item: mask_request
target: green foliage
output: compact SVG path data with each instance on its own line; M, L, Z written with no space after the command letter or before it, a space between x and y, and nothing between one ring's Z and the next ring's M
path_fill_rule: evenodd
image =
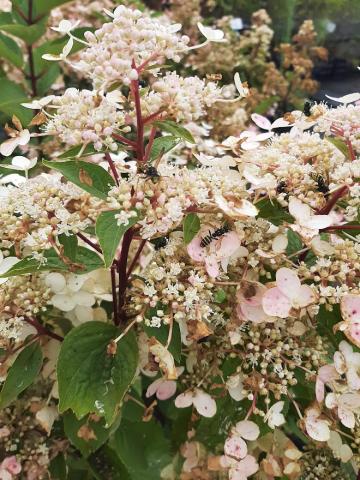
M175 322L173 326L171 340L169 344L169 349L170 353L174 356L175 360L180 361L181 355L181 338L179 325ZM168 339L170 327L166 325L161 325L160 327L156 327L144 326L144 330L149 337L155 337L158 341L164 345L166 345ZM157 311L157 307L150 310ZM146 317L151 318L150 313ZM153 312L154 314L157 312Z
M303 246L303 243L301 237L295 232L291 229L290 228L287 230L287 234L288 244L286 250L286 254L289 256L301 250Z
M94 412L105 418L107 425L111 425L116 419L123 398L134 378L136 372L138 357L136 341L133 334L129 333L118 342L115 354L107 352L110 343L118 335L117 327L99 322L88 322L74 329L66 336L61 349L58 361L57 370L59 386L59 409L61 413L71 409L79 419L83 418L86 414Z
M115 217L121 211L117 210L113 210L111 211L103 212L98 216L96 224L96 232L104 257L104 261L106 268L111 265L120 242L120 241L127 230L133 226L138 220L138 216L132 217L127 225L121 224L119 226Z
M183 224L183 228L184 240L185 244L189 244L196 235L200 229L200 220L196 213L189 213L185 218Z
M169 135L167 136L166 136L155 138L151 151L149 160L152 162L158 158L162 155L168 152L174 148L179 142L179 137L170 135Z
M175 122L168 120L164 121L159 121L154 124L159 127L162 130L166 132L171 134L171 135L180 139L182 139L190 143L195 143L195 141L191 133L186 128L179 125Z
M270 199L265 198L256 203L256 207L259 209L258 216L267 220L277 226L284 222L293 223L293 217L274 199L270 200Z
M56 170L60 172L70 181L89 193L101 199L106 199L108 191L116 184L110 174L103 168L95 164L77 160L60 162L50 161L43 160L43 164L48 167Z
M17 398L20 393L33 383L39 372L42 365L43 357L39 342L36 341L25 347L18 356L12 366L11 366L4 384L0 393L0 410L6 407Z
M111 442L111 446L127 469L130 480L142 480L145 478L148 480L159 480L161 470L171 462L170 449L170 443L164 435L164 429L152 419L150 422L131 422L127 420L123 420L119 428L116 432Z

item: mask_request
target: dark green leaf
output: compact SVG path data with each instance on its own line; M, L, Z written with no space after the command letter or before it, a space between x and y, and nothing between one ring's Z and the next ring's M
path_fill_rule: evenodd
M328 340L333 347L337 350L340 342L344 339L344 335L339 331L334 334L333 326L342 321L340 310L338 305L334 305L332 311L326 310L325 306L321 304L318 314L316 318L317 324L317 330L320 335Z
M49 467L49 471L51 475L51 479L54 480L66 480L67 478L67 468L65 459L63 454L59 453L55 458L51 460Z
M114 180L106 170L100 166L92 163L81 161L69 161L59 162L43 160L43 164L48 167L59 171L70 181L94 196L106 200L108 191L115 185Z
M88 462L91 467L92 471L96 476L97 480L132 480L124 465L116 454L114 450L107 445L106 445L88 458Z
M98 216L96 224L96 232L104 257L104 261L106 268L111 265L118 247L121 239L127 230L135 224L138 220L138 216L132 217L129 221L128 225L118 225L115 215L120 213L120 210L109 211L103 212Z
M79 419L92 412L105 417L106 423L111 426L117 416L122 400L134 378L138 362L138 353L135 337L131 331L117 343L117 352L113 355L107 352L108 345L119 333L117 328L111 325L100 322L88 322L75 328L66 336L61 348L57 368L59 388L59 408L60 412L71 409Z
M200 229L200 220L197 214L193 213L189 213L185 218L183 224L183 228L184 240L185 244L189 244L199 231Z
M34 342L24 348L15 360L13 364L10 368L7 377L0 393L0 409L2 409L9 405L12 401L16 399L20 393L24 391L29 385L31 385L41 369L43 358L42 352L38 342Z
M70 410L63 415L64 425L64 431L67 437L70 441L81 453L84 457L88 457L93 452L102 446L106 441L114 428L106 428L104 418L103 418L87 416L79 420L76 417ZM118 421L114 425L116 429L120 421L120 415ZM89 440L86 439L86 433L89 433ZM94 418L98 419L94 422ZM79 431L82 427L83 431Z
M76 235L68 235L62 234L58 236L59 243L60 242L64 248L63 255L74 262L76 261L76 260L78 245L78 240Z
M289 228L287 232L288 246L287 244L286 252L287 256L292 255L302 249L303 243L301 237L291 229Z
M348 160L349 158L349 151L348 147L345 142L341 139L337 137L326 137L326 140L333 144Z
M175 122L168 120L163 120L165 121L161 121L155 122L155 125L159 127L162 130L168 133L169 133L175 137L182 139L190 143L195 143L195 141L191 133L187 129L180 125L179 125Z
M111 445L130 474L131 480L159 480L161 471L171 462L170 447L169 441L164 435L164 429L153 420L149 422L136 423L123 420L112 440Z
M270 200L266 198L267 199L263 199L256 203L256 207L259 209L258 217L263 218L267 220L275 225L279 225L284 222L293 223L293 217L274 199Z
M63 262L56 253L54 249L50 249L44 252L44 256L47 261L42 263L30 256L22 259L6 272L0 276L0 278L21 275L42 271L56 270L65 271L69 271L69 264ZM76 251L76 257L74 261L76 265L72 265L77 274L87 273L96 269L103 267L103 261L95 252L84 247L78 247Z
M83 147L82 145L78 145L78 146L73 147L70 149L61 154L58 158L65 159L69 159L76 158ZM91 155L99 153L104 153L102 152L96 151L93 145L91 144L90 144L86 146L81 155L81 158Z
M17 43L12 39L7 36L0 33L0 57L4 58L19 68L22 68L24 62L21 50Z
M151 151L150 155L150 159L149 159L151 162L158 158L159 156L168 152L173 148L179 143L179 139L180 138L169 135L170 136L165 136L157 138L155 138Z

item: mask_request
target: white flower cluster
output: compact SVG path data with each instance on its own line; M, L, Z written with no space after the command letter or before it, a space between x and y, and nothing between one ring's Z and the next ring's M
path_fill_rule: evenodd
M175 120L181 122L191 122L197 120L205 115L206 108L212 106L221 96L221 91L214 82L206 82L198 77L188 77L184 78L176 74L176 72L166 73L165 76L156 80L152 85L151 91L143 100L144 110L151 114L161 109L165 109L168 115Z
M124 114L117 109L117 105L111 101L105 96L95 91L83 90L80 91L74 88L68 88L61 97L55 97L51 106L57 109L56 115L51 116L46 126L46 133L58 135L65 144L72 146L93 143L96 150L100 150L104 146L113 150L117 150L117 145L112 138L113 132L124 124Z
M81 53L81 60L76 66L93 80L95 88L103 87L120 80L123 84L129 84L132 80L137 79L137 71L133 68L132 61L138 67L145 62L155 63L161 58L170 59L176 61L180 61L179 53L186 49L189 38L185 36L180 37L176 33L180 25L165 25L157 19L152 18L140 11L131 9L124 6L118 6L113 13L113 21L105 24L94 33L85 32L85 38L92 45Z
M62 183L60 175L42 174L23 183L18 187L7 187L0 206L0 247L7 249L15 245L16 253L22 252L24 256L51 247L50 240L55 230L58 235L62 233L69 234L82 230L91 224L89 213L95 219L98 201L92 199L81 189L70 183Z

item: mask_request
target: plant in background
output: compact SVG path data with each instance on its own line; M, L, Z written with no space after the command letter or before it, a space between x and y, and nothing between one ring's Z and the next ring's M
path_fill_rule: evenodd
M86 78L86 88L69 87L58 95L34 95L32 101L21 101L24 108L38 112L28 126L15 112L0 150L7 160L1 180L0 229L0 330L1 334L0 449L0 478L179 479L245 480L249 478L356 478L360 460L358 432L360 423L359 345L360 300L359 281L360 135L358 93L339 98L337 110L314 104L305 115L296 109L273 122L254 112L250 129L212 139L207 124L215 105L246 104L250 91L236 73L233 85L221 88L213 77L182 76L176 65L185 61L191 51L205 47L223 48L223 31L198 24L204 39L197 45L180 32L181 25L122 4L106 12L110 20L81 37L75 31L76 22L63 19L54 30L64 35L57 50L41 50L41 61L50 69L60 61ZM49 140L40 144L47 156L34 167L33 155L42 139ZM71 55L79 42L83 50ZM280 127L287 131L279 135L273 131Z

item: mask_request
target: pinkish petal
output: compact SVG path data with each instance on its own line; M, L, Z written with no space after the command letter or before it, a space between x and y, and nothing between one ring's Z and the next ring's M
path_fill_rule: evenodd
M360 295L345 295L341 300L340 304L341 306L341 312L344 320L352 322L360 322Z
M159 400L166 400L172 397L176 392L177 385L175 381L169 380L162 382L157 390L156 395Z
M244 303L239 306L240 312L242 316L246 321L250 321L254 323L263 323L267 322L271 320L268 315L264 312L262 305L256 306L252 306L248 304Z
M213 417L216 413L217 408L215 400L208 394L200 389L196 389L195 394L193 398L193 402L194 406L200 415L207 417Z
M175 406L178 408L185 408L190 407L193 403L193 392L191 391L187 391L177 396L175 400Z
M216 245L216 256L218 260L229 257L235 253L237 249L241 246L241 242L239 236L234 232L229 232L219 239Z
M342 407L344 406L339 406L338 409L338 415L339 419L344 426L348 428L353 429L355 426L355 417L353 412L349 409Z
M260 128L266 130L271 130L271 128L272 126L270 121L265 117L256 113L251 114L251 118L256 125Z
M313 291L308 285L302 285L296 297L297 298L292 298L293 302L293 306L296 308L302 308L314 303L316 299L315 293Z
M255 458L251 455L247 455L244 459L239 462L236 468L239 472L246 477L248 477L254 474L258 471L259 467L259 466Z
M205 253L203 248L200 245L202 238L199 234L188 244L187 249L187 251L189 255L193 260L198 261L203 261L205 257Z
M328 215L312 215L304 224L307 228L314 229L318 230L326 228L332 225L334 223L333 222L332 218Z
M1 155L6 156L10 156L16 148L18 146L19 142L18 137L13 137L15 138L10 138L2 143L0 146L0 151Z
M224 450L225 454L228 456L236 459L239 460L243 458L247 455L247 446L244 440L239 436L235 435L230 437L225 441Z
M219 274L220 272L218 263L216 257L213 255L209 255L205 260L205 264L206 270L209 276L213 278L216 278Z
M283 119L283 118L279 118L273 122L271 126L272 129L276 128L280 128L289 126L289 122Z
M246 440L252 441L256 440L259 436L260 435L260 431L258 425L254 422L248 420L245 420L238 422L235 427L236 432L243 438Z
M152 382L148 387L146 393L146 397L148 398L154 395L157 391L160 386L164 381L164 379L160 378Z
M277 270L276 275L276 284L279 290L287 297L291 299L297 297L299 291L301 287L301 283L296 273L292 270L288 268L284 267Z
M264 295L262 301L262 305L264 310L267 315L279 317L284 318L288 317L292 306L290 299L283 294L277 287L268 290Z

